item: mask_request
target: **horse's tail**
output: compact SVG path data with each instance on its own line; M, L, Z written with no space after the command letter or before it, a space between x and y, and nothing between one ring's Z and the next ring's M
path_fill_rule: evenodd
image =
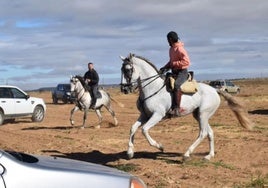
M118 105L123 108L124 106L124 104L120 102L113 98L112 97L108 92L106 92L109 98ZM104 88L101 89L104 90Z
M233 97L233 96L226 92L225 91L217 90L217 92L227 100L229 106L234 113L238 120L241 125L245 128L249 130L252 130L253 126L251 122L248 117L248 113L244 110L245 108L241 105L239 101Z
M110 99L118 105L123 108L124 106L124 104L111 97L110 93L109 95Z

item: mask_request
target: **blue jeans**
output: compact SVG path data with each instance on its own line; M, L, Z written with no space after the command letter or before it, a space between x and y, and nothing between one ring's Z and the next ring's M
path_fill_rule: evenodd
M183 70L176 71L177 78L176 79L174 87L175 91L180 91L180 86L187 80L188 76L188 69L181 69Z

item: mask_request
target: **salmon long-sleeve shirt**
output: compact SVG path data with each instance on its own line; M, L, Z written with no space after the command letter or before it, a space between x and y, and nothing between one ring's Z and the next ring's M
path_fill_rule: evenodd
M169 62L163 67L170 69L172 69L172 71L177 71L179 70L188 68L190 65L190 60L187 52L184 47L184 43L180 41L175 43L170 47L169 52L170 59Z

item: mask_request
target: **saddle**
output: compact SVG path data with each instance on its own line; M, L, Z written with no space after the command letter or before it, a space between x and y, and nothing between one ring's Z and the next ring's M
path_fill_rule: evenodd
M91 87L87 85L84 86L85 90L89 92L92 98L92 94ZM101 91L100 93L100 89L98 86L97 91L96 99L97 98L102 98ZM102 89L102 88L101 87L101 89Z
M95 97L99 98L102 98L101 92L99 91L99 87L97 91L97 96Z
M193 71L189 71L188 73L188 77L186 81L180 86L182 93L188 94L192 94L196 93L198 89L197 88L197 83L195 79L193 79ZM167 73L166 77L166 81L167 91L172 92L174 91L175 78L173 74L171 73Z

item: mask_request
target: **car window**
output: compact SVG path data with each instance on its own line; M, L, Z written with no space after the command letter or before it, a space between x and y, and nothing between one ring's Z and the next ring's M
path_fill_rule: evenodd
M64 90L63 85L59 85L58 89L59 91L63 91Z
M226 85L229 86L234 86L234 84L232 82L228 81L226 81Z
M9 88L0 88L0 98L13 98L13 96Z
M11 90L13 94L14 98L25 98L26 97L24 93L23 93L17 89L15 88L11 88Z

